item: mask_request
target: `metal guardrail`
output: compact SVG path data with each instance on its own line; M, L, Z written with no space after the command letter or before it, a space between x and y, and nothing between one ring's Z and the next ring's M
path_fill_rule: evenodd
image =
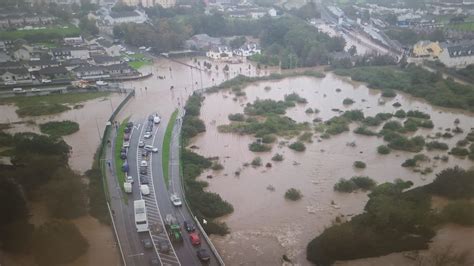
M205 231L200 222L194 214L186 198L186 196L183 176L181 172L181 168L182 166L180 162L179 166L180 168L179 173L181 188L183 192L182 199L183 197L184 201L186 207L195 221L198 227L205 239L212 251L215 256L219 262L220 265L225 266L225 263ZM180 137L178 139L180 148L178 149L179 157L177 158L181 158L181 125L178 126L179 131L179 135ZM181 112L182 116L178 115L178 117L183 117L185 112ZM178 127L176 123L174 127ZM180 110L184 111L184 108ZM179 120L182 122L182 119Z
M107 202L107 205L110 217L111 217L112 224L116 238L118 239L118 234L113 217L113 214L112 214L109 202ZM126 265L126 261L125 258L120 241L117 241L118 245L122 260L123 265L127 266Z

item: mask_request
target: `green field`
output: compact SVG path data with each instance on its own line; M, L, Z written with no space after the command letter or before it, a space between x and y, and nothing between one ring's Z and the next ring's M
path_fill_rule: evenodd
M126 179L125 174L122 170L122 167L123 161L120 157L121 153L121 149L123 145L124 139L123 140L124 135L124 131L129 118L126 118L120 125L118 130L116 139L115 143L114 156L116 175L119 184L123 192L124 188L124 186L123 186Z
M0 31L0 39L14 40L17 39L25 39L30 38L34 36L57 36L57 38L76 36L81 33L80 29L74 26L68 26L65 28L58 26L59 27L54 27L43 29L20 30L10 31Z
M18 108L16 111L18 115L22 117L27 116L35 116L55 114L63 112L72 109L66 105L69 105L79 103L94 99L108 96L111 93L105 92L89 92L85 93L77 93L55 94L40 96L18 96L0 99L0 105L9 104L15 104Z
M172 136L173 127L174 127L178 113L178 110L175 110L171 116L166 129L163 142L162 153L162 157L163 175L165 183L168 188L169 185L169 171L170 151L170 147Z
M144 66L148 65L152 65L152 62L147 60L146 61L144 60L139 60L141 61L136 61L128 62L128 65L134 69L137 70L143 67Z
M137 70L144 66L153 64L152 63L152 60L148 58L143 54L139 53L135 53L137 54L129 55L123 54L123 57L129 59L128 65L134 69Z
M447 28L449 28L462 31L474 31L474 22L464 22L466 23L453 24L449 24L448 23Z

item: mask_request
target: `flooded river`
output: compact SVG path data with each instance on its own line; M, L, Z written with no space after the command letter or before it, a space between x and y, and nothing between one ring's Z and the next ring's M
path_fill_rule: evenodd
M284 146L274 145L271 152L257 153L250 152L247 145L254 141L254 137L219 133L216 126L229 123L228 115L232 113L242 113L244 105L258 98L265 99L283 100L285 94L295 92L307 99L308 103L287 110L287 116L299 122L310 122L317 117L326 120L338 114L330 109L337 108L342 110L361 109L367 115L373 116L380 112L393 112L398 109L391 105L395 102L400 102L404 110L419 110L430 114L435 125L435 130L418 130L414 135L429 135L454 126L453 122L457 117L461 122L459 126L466 132L472 127L473 116L467 113L434 107L421 100L401 94L382 105L378 105L379 91L368 89L365 85L346 81L329 73L324 79L318 79L306 77L289 78L281 81L263 82L249 86L245 89L246 97L235 102L230 91L223 91L206 96L201 112L201 117L206 123L207 132L196 138L192 144L198 147L197 152L205 156L218 156L225 169L218 172L210 171L203 173L201 179L210 182L209 190L217 193L234 205L235 212L222 220L227 222L232 233L224 237L212 237L227 263L249 265L275 265L281 263L281 257L284 253L299 264L308 264L305 258L305 249L308 242L322 231L339 215L346 217L361 213L367 200L366 193L335 193L332 186L341 178L349 178L356 175L366 175L381 183L400 178L413 181L414 185L421 185L431 182L437 172L445 168L457 165L467 168L472 166L472 162L450 156L449 162L440 162L432 160L424 165L433 168L434 174L421 175L399 165L406 159L412 157L413 153L394 151L388 155L379 155L375 148L385 142L380 138L363 136L348 132L318 142L316 136L303 153L295 152ZM302 201L294 202L286 201L283 196L286 190L292 187L299 189L303 195ZM245 167L243 163L249 163L255 156L260 156L264 166L268 161L274 165L270 168L260 167ZM355 160L365 161L367 169L355 170L352 165ZM453 147L457 141L465 137L465 133L444 141ZM269 159L277 152L284 156L284 162L273 162ZM346 96L356 101L352 106L345 106L341 103ZM305 114L307 107L320 109L320 114ZM423 151L431 158L442 153ZM357 147L350 147L345 144L355 141ZM274 191L266 189L270 185L274 187ZM267 85L272 89L268 91L264 89ZM235 171L240 171L240 176L235 175ZM212 175L213 179L207 179L207 175ZM352 123L351 130L357 126Z

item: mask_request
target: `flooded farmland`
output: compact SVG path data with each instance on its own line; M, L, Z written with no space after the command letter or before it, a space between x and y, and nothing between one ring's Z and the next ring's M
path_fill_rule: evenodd
M453 120L458 119L464 132L444 141L452 148L458 140L463 139L472 125L473 118L471 114L432 106L422 100L398 93L395 98L385 100L385 104L379 103L380 91L369 89L364 85L347 81L329 73L324 79L304 77L291 78L272 82L262 82L248 86L245 90L246 96L236 100L229 90L207 95L201 110L201 118L206 123L207 132L195 138L192 144L197 147L195 151L204 156L218 156L225 170L204 172L200 178L209 182L209 190L218 193L235 207L234 213L222 219L230 226L231 233L224 237L212 237L227 263L234 265L280 264L284 253L299 264L308 264L305 258L306 244L341 214L345 220L361 212L367 200L366 193L337 193L333 191L334 184L341 178L348 178L358 175L366 175L381 183L399 178L412 181L417 186L429 183L441 169L458 165L467 169L473 165L471 161L450 156L449 162L441 162L432 158L445 153L422 151L432 159L424 165L433 169L433 173L423 175L401 166L402 162L412 157L414 153L394 151L388 155L379 155L375 148L384 143L382 138L357 135L352 132L357 124L351 124L351 131L320 141L316 133L312 144L306 144L307 150L301 153L295 152L284 145L274 144L271 152L256 153L250 152L247 145L254 141L253 137L218 132L217 126L229 123L228 114L242 113L245 105L259 99L283 100L285 94L296 92L309 102L287 110L286 115L298 122L311 122L317 117L325 120L340 114L331 109L349 110L360 109L367 116L373 116L380 112L394 112L398 109L423 111L430 114L435 127L431 129L420 129L412 135L426 136L454 127ZM286 190L293 187L302 191L303 199L297 202L286 201L283 196ZM264 166L268 161L272 163L272 168L244 166L257 156L261 157ZM360 170L351 166L355 160L366 162L367 168ZM269 159L277 152L284 156L284 162L273 162ZM356 102L349 107L342 104L343 98L351 98ZM319 114L305 114L308 107L320 109ZM391 105L398 101L402 107L396 108ZM346 144L355 142L355 147ZM274 191L267 188L273 187Z

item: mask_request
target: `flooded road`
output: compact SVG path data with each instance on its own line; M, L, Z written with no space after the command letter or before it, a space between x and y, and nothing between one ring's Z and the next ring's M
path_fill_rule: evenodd
M285 94L295 92L307 99L308 103L287 110L287 116L299 122L310 122L317 117L326 120L338 114L330 109L337 108L343 110L360 109L369 117L381 112L393 112L398 109L391 105L398 101L404 110L419 110L430 114L436 128L419 130L413 135L429 135L453 127L453 121L458 118L465 133L444 141L452 148L457 141L465 137L472 124L473 116L467 113L434 107L421 100L400 93L393 99L386 99L386 104L378 105L380 91L368 89L365 85L346 81L329 73L324 79L304 77L291 78L273 82L261 82L245 88L246 97L235 102L230 91L223 91L206 96L201 112L201 118L205 121L207 132L194 139L193 145L197 146L196 152L205 156L218 156L225 169L218 172L209 171L202 174L201 179L210 183L209 190L218 193L235 207L234 213L222 219L229 224L232 233L224 237L212 237L227 263L248 265L269 264L281 264L281 255L286 254L298 264L308 264L305 258L306 244L326 227L339 215L350 217L361 212L367 200L366 193L334 193L333 186L341 178L349 178L356 175L366 175L381 183L400 178L413 181L414 185L422 185L432 181L436 173L445 168L457 165L467 168L472 166L472 162L451 156L448 162L429 161L424 166L433 168L434 173L424 175L400 166L402 162L415 154L395 150L384 156L376 153L376 147L384 143L382 138L362 136L349 131L318 143L316 136L303 153L294 152L285 146L274 145L271 152L257 153L250 152L247 145L254 141L253 137L219 133L216 126L229 123L228 115L232 113L242 113L244 105L258 98L265 99L283 100ZM299 189L303 195L303 199L297 202L287 202L283 196L286 190L293 187ZM271 168L262 167L256 168L243 166L259 155L264 165L268 162L273 163ZM355 170L352 165L357 159L367 164L367 169ZM277 152L284 156L284 162L273 162L269 159ZM345 106L341 103L347 96L356 102L351 106ZM305 114L307 107L320 109L320 114ZM431 158L445 153L422 151ZM353 141L357 147L350 147L345 144ZM274 187L274 191L266 189L270 185ZM357 127L353 122L351 130ZM236 171L240 172L239 176L234 175ZM269 91L263 88L272 87ZM213 178L207 179L210 174Z

